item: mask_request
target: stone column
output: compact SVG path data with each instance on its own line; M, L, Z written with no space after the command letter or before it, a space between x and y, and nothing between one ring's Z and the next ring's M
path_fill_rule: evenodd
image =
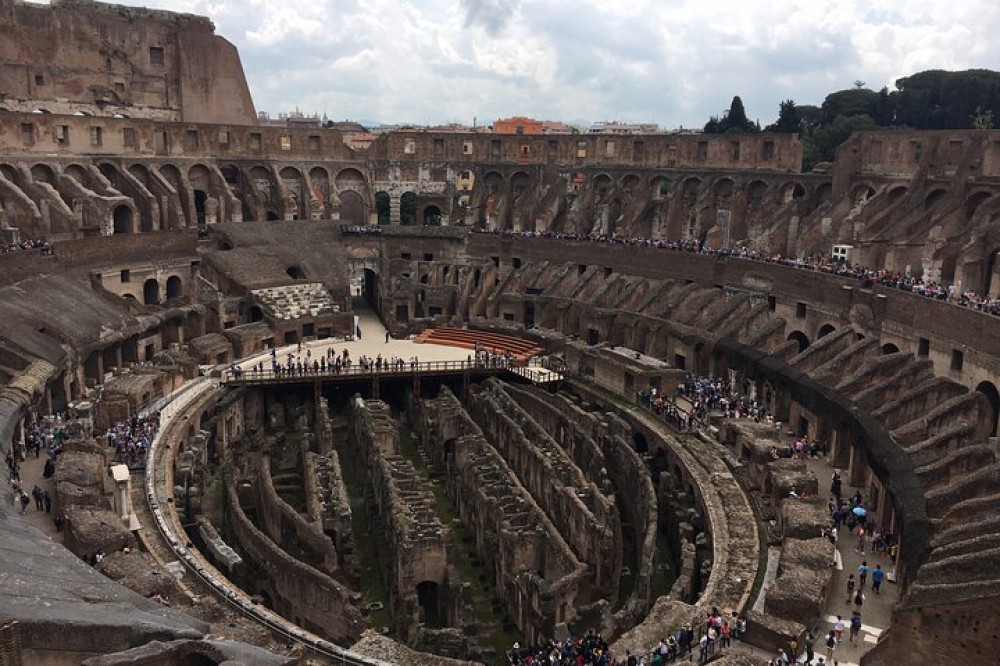
M401 224L400 201L400 195L390 194L390 224L397 225Z
M128 467L124 463L111 466L110 471L114 484L114 492L113 496L115 512L122 521L127 523L131 515L130 474Z

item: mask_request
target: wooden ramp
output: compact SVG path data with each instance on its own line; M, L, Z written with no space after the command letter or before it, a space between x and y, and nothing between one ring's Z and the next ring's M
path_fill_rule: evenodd
M455 328L432 328L422 332L414 339L414 343L426 343L465 348L471 350L476 349L478 343L479 349L494 353L511 353L518 361L525 362L531 357L542 353L543 349L533 341L513 336L471 329Z

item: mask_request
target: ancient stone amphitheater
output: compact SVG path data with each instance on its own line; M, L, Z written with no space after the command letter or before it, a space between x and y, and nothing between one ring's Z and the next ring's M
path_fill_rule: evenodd
M871 518L898 537L891 619L860 660L864 664L992 664L999 616L1000 492L996 450L1000 325L989 311L786 260L840 250L857 263L996 298L1000 290L1000 131L860 133L848 139L832 164L805 174L795 135L531 136L421 131L385 132L361 150L339 131L305 123L258 124L237 52L201 17L71 0L40 4L0 0L0 245L44 237L51 247L0 254L0 447L13 461L22 453L36 420L60 412L61 451L51 480L54 514L0 507L0 661L4 664L500 664L511 645L598 631L618 654L639 653L714 608L744 615L748 629L739 649L722 650L719 663L748 663L822 627L834 583L833 548L824 538L827 480L795 461L772 461L766 451L785 432L825 443L827 461L867 498ZM783 431L714 415L697 431L682 431L643 407L636 394L653 387L671 397L686 375L725 377L759 397ZM144 464L111 465L106 428L155 411L161 420ZM431 330L451 344L449 361L407 338ZM360 367L360 354L386 354L377 368ZM489 355L502 348L521 355L515 364ZM333 366L349 347L354 364Z

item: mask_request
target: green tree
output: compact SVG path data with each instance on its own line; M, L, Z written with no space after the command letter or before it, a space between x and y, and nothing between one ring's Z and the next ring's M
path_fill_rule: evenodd
M822 106L822 124L832 124L838 116L849 116L866 115L873 119L876 113L878 94L869 89L859 88L853 88L830 93L825 99Z
M781 102L779 106L779 115L777 121L771 125L767 127L767 131L785 133L797 133L802 131L802 119L798 109L793 100L788 99Z
M746 114L744 105L739 95L737 95L733 97L730 108L725 118L726 124L725 132L735 127L738 131L743 131L749 124Z
M835 158L837 148L854 132L869 130L876 128L874 120L870 116L862 114L863 115L839 116L832 123L819 127L813 132L811 146L813 152L811 156L814 161L809 166L813 166L818 162L830 162Z
M978 106L972 120L973 129L994 129L994 124L993 113L992 109L984 109Z

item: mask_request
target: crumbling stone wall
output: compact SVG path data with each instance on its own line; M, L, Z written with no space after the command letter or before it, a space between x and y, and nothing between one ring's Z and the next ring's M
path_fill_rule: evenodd
M594 482L586 477L566 453L506 392L499 380L489 379L471 392L469 413L484 432L489 432L491 441L560 532L581 561L591 568L591 588L583 588L580 603L616 596L620 566L620 528L613 498L606 496Z
M264 592L276 612L285 617L291 619L304 628L343 645L351 644L367 628L368 622L357 606L360 600L349 589L320 571L296 559L254 526L241 507L234 473L230 470L225 476L225 513L227 529L230 535L229 541L256 570L268 574L246 582L254 593Z
M275 489L271 469L271 455L267 452L262 452L257 459L257 473L253 486L256 494L255 511L260 529L273 541L278 544L295 544L300 560L333 578L338 577L338 557L333 544L316 523L312 522L298 512L278 495Z
M475 535L477 552L494 572L494 582L520 631L531 641L553 636L556 624L572 621L576 613L577 598L587 578L587 567L577 559L561 533L518 479L515 473L450 391L443 387L437 398L425 401L420 428L422 441L434 459L444 461L448 473L446 489L456 506L463 521Z
M400 454L398 431L387 404L373 400L364 401L356 396L352 404L351 440L363 459L367 477L374 494L374 503L371 507L374 530L377 534L383 573L387 580L394 616L401 625L402 633L407 636L415 634L422 623L421 608L418 598L418 584L427 583L445 586L448 559L446 530L437 516L432 495L422 487L412 464ZM437 603L441 603L440 587L438 593Z

